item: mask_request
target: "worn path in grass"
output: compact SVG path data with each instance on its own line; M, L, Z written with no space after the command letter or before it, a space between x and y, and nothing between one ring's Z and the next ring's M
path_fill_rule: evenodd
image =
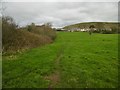
M3 60L2 64L3 68L3 78L2 85L3 83L3 88L13 88L11 87L18 88L112 88L117 87L118 81L118 45L117 43L118 39L117 34L95 34L89 35L88 33L82 32L58 32L57 38L54 43L43 46L44 47L36 48L32 49L20 54L15 55L11 56L13 57L3 56Z
M50 83L48 88L55 88L55 87L60 81L60 71L61 73L60 68L60 61L63 55L64 51L64 46L62 46L57 54L54 65L55 67L55 69L53 73L48 76L45 76L46 81L47 80L50 80Z

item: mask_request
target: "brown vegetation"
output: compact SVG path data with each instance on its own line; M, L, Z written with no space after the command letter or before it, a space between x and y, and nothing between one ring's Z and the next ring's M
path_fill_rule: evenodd
M3 53L14 53L27 49L36 47L40 46L53 42L54 38L55 40L56 35L55 31L52 30L51 27L43 26L45 27L41 26L39 28L32 23L31 25L27 26L24 28L18 28L18 27L15 23L11 17L3 17L2 22L2 27L3 29L2 34L3 36L2 41L3 47L2 45L3 51Z

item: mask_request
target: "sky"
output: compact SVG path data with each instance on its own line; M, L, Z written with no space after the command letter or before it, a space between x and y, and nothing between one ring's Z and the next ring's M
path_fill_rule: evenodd
M10 2L119 2L119 0L3 0L1 1Z
M15 2L14 0L10 0L14 2L7 2L7 1L3 3L3 8L5 8L2 14L2 15L11 16L19 26L24 26L33 22L38 25L40 25L48 22L52 23L53 27L64 27L64 26L78 23L85 22L117 22L118 20L118 2L82 2L54 2L54 0L51 2L26 2Z

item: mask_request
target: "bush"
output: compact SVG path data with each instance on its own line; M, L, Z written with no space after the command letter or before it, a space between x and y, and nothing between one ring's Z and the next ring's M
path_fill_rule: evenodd
M40 35L42 35L45 36L43 35L50 37L53 41L56 37L56 33L55 30L54 30L49 26L45 25L39 26L35 26L31 24L30 27L29 25L28 30L29 32L29 26L30 28L31 28L30 32Z
M112 31L104 30L102 30L101 33L104 34L112 34Z
M33 28L33 23L32 26L30 25L28 32L25 27L25 29L19 28L21 29L18 29L18 25L15 24L14 20L10 17L3 17L2 28L3 28L2 33L3 36L2 41L2 45L3 53L14 53L24 50L31 48L37 47L40 46L53 42L53 37L55 38L54 36L55 32L49 28L49 29L45 27L45 30L41 32L40 30L34 28L37 28L34 26ZM39 32L41 33L38 33Z
M93 33L97 33L108 34L113 34L118 33L118 29L116 28L111 28L111 30L105 30L107 29L102 30L100 29L93 31Z
M19 31L15 30L17 31L10 30L12 31L8 31L10 32L3 35L3 50L4 52L8 52L11 53L15 51L15 52L27 49L32 48L39 46L41 46L48 43L51 43L52 41L49 37L45 36L42 36L34 34L29 32L23 31Z

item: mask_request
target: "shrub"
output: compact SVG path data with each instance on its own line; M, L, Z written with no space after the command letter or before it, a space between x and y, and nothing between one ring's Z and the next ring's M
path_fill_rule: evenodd
M7 53L14 53L27 49L36 47L41 46L52 42L54 41L50 38L54 37L51 35L55 34L53 30L50 29L52 28L48 29L45 26L45 30L41 32L41 31L35 28L37 27L33 25L35 24L31 24L28 31L24 29L20 28L21 29L18 29L18 25L15 24L14 20L10 17L3 17L2 28L3 28L2 33L3 37L2 40L2 44L3 54L5 53L9 54ZM39 32L41 33L38 33Z
M32 25L28 26L31 27L30 33L31 32L39 35L43 35L44 37L44 35L50 37L53 41L56 37L56 33L55 30L52 29L51 26L44 25L40 26L35 26L31 24ZM28 32L29 30L29 29L28 27Z

